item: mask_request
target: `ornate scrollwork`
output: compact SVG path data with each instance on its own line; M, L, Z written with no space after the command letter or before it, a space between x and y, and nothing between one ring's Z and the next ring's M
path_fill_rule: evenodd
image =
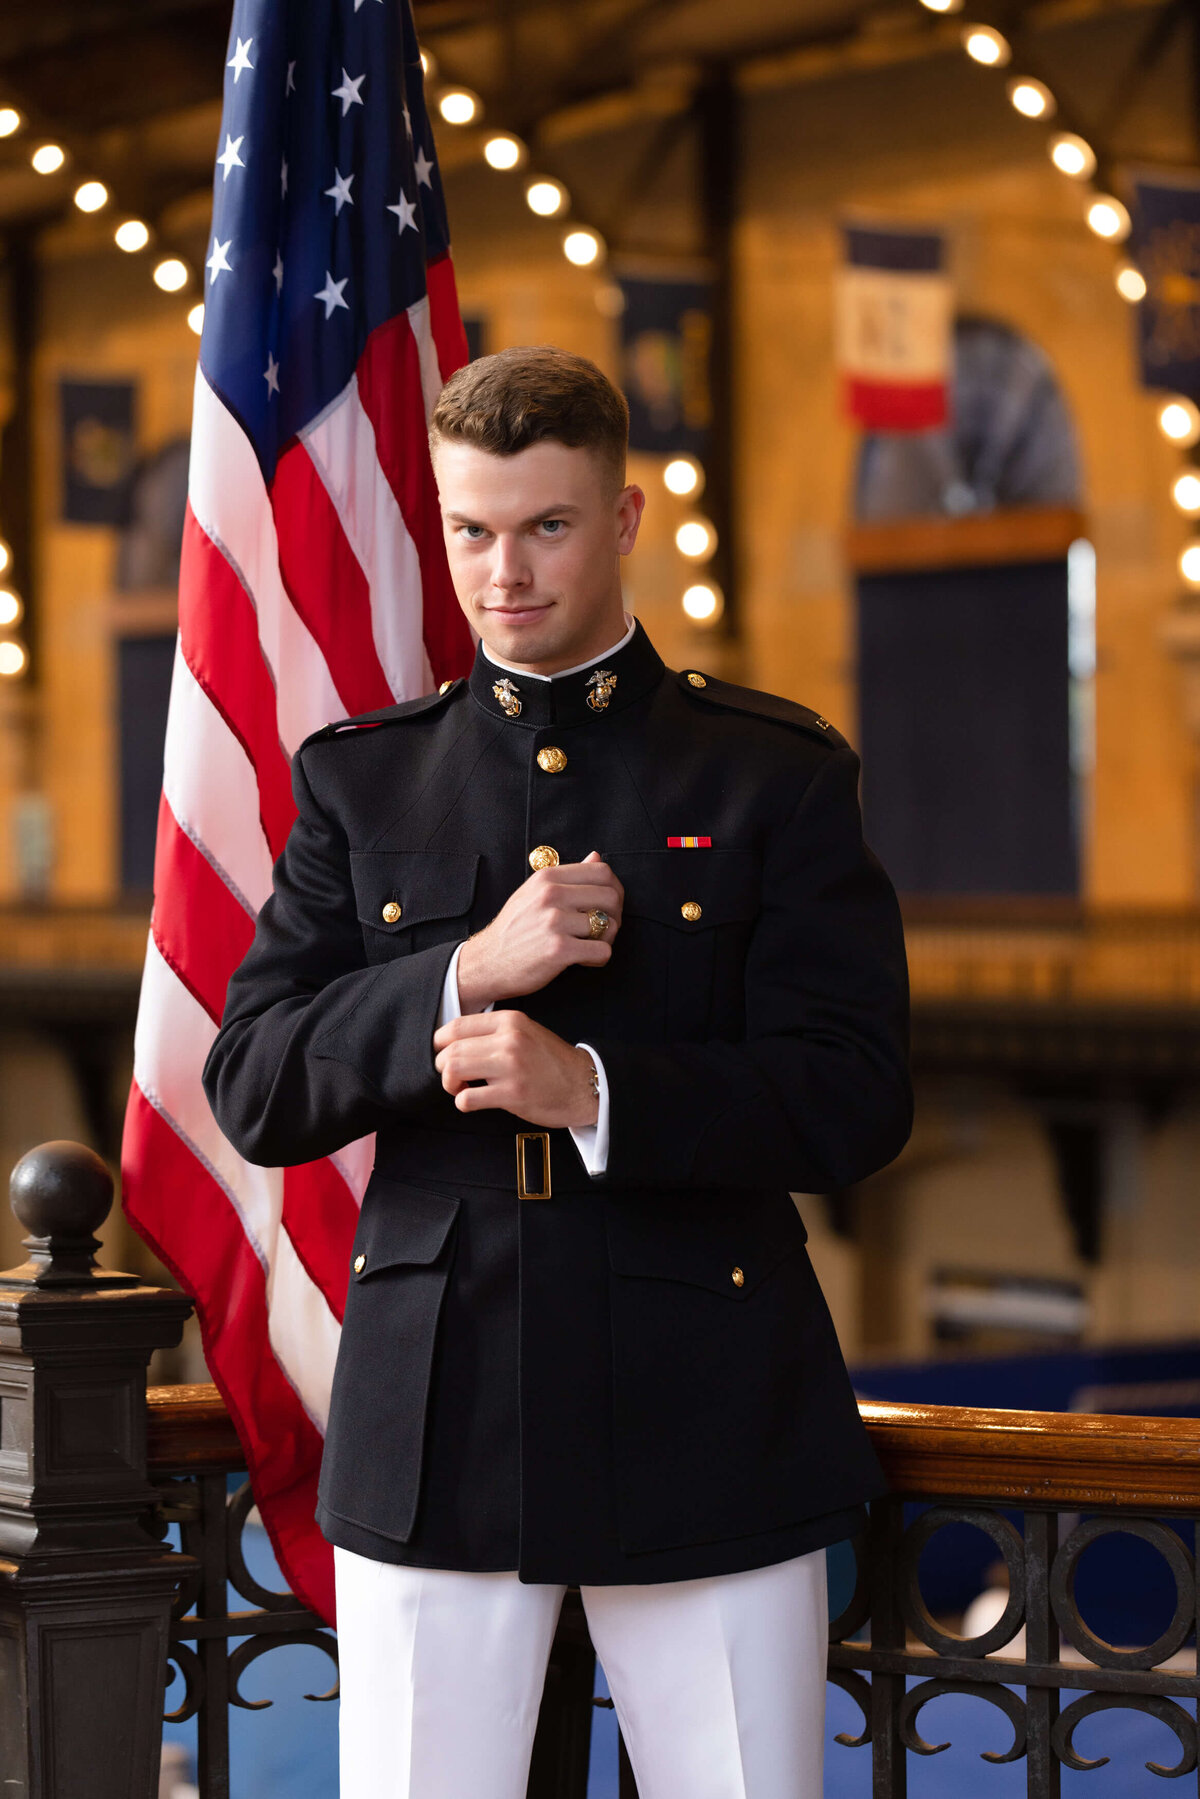
M1194 1561L1177 1532L1153 1520L1133 1517L1117 1518L1109 1516L1086 1519L1071 1532L1054 1559L1050 1580L1050 1595L1056 1619L1064 1635L1082 1655L1098 1666L1115 1669L1146 1670L1156 1667L1181 1648L1191 1632L1196 1614L1196 1578ZM1158 1550L1168 1565L1176 1582L1176 1603L1173 1618L1164 1632L1152 1643L1132 1650L1119 1649L1093 1634L1079 1612L1074 1590L1078 1563L1084 1549L1101 1538L1120 1533L1136 1536Z
M1173 1768L1152 1761L1145 1764L1149 1771L1163 1778L1175 1778L1192 1772L1198 1767L1197 1723L1175 1700L1159 1695L1133 1695L1092 1693L1075 1700L1063 1710L1052 1726L1051 1741L1055 1753L1064 1765L1075 1770L1093 1770L1106 1764L1110 1758L1106 1756L1088 1760L1075 1751L1072 1740L1075 1729L1084 1718L1102 1711L1122 1709L1141 1712L1158 1718L1172 1730L1180 1742L1182 1753L1180 1761Z
M853 1636L867 1624L870 1616L870 1587L866 1541L862 1534L853 1540L852 1546L855 1559L855 1584L853 1592L843 1612L829 1623L829 1637L831 1642L841 1642Z
M1004 1713L1013 1727L1013 1743L1006 1752L981 1752L981 1759L996 1764L1016 1761L1026 1753L1026 1706L1017 1694L1004 1686L934 1678L925 1681L908 1691L900 1701L897 1716L897 1726L900 1739L905 1747L919 1754L929 1756L942 1752L950 1746L948 1742L933 1744L921 1737L916 1728L917 1715L927 1702L945 1694L968 1695L988 1702Z
M1024 1620L1025 1552L1021 1537L1009 1521L997 1512L968 1508L933 1506L920 1515L907 1529L902 1542L899 1591L906 1621L912 1630L929 1647L941 1654L952 1654L980 1659L1011 1641ZM984 1532L997 1545L1006 1565L1009 1583L1009 1598L1001 1618L988 1630L975 1638L962 1637L939 1626L926 1607L920 1586L919 1560L926 1545L939 1530L954 1523L966 1523Z
M847 1693L859 1708L864 1719L864 1730L857 1737L847 1732L836 1734L836 1742L847 1747L862 1747L868 1745L872 1739L870 1706L872 1701L870 1683L855 1670L830 1667L827 1676L828 1682Z
M164 1713L164 1722L181 1723L198 1714L205 1698L206 1686L203 1667L195 1651L185 1644L175 1641L170 1644L168 1650L168 1670L173 1663L184 1683L184 1691L180 1706ZM173 1677L169 1677L167 1685L173 1684Z
M239 1645L229 1656L230 1687L229 1702L243 1709L258 1710L269 1708L274 1702L268 1699L250 1700L239 1691L241 1676L254 1661L273 1650L298 1645L306 1645L322 1650L337 1667L338 1657L336 1640L331 1633L314 1630L275 1635L252 1637ZM331 1690L321 1694L304 1694L305 1698L319 1703L338 1698L339 1684L336 1680Z
M255 1503L250 1483L246 1480L228 1499L226 1509L227 1554L228 1577L235 1590L242 1596L267 1611L290 1611L295 1609L297 1602L293 1594L264 1588L250 1573L244 1555L242 1539L248 1516Z

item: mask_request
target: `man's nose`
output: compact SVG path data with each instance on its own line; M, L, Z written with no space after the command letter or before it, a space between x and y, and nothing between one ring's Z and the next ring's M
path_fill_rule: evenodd
M530 573L527 560L523 554L518 540L501 534L496 540L492 577L493 586L503 591L521 588L529 583Z

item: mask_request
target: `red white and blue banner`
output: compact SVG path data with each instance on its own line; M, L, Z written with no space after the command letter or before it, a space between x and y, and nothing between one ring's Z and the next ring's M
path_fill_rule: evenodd
M868 429L883 431L919 431L944 426L948 416L948 394L952 363L953 290L944 268L944 240L938 232L854 224L844 227L844 262L839 272L837 294L837 361L846 413Z
M1200 173L1194 171L1137 179L1133 189L1132 232L1128 248L1147 284L1145 297L1135 309L1143 386L1200 399Z
M322 1616L333 1618L332 1553L314 1525L316 1483L358 1209L373 1158L369 1139L309 1165L272 1170L247 1164L220 1134L201 1087L201 1071L222 1015L228 978L246 951L294 816L289 760L306 736L334 719L422 694L471 667L473 644L450 583L427 444L427 418L444 379L467 359L416 38L407 0L236 0L227 55L180 576L180 625L168 720L151 923L122 1163L127 1214L195 1301L209 1367L238 1429L262 1517L293 1590Z

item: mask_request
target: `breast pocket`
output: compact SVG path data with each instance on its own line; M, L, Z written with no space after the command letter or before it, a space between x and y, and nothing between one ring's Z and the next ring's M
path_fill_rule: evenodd
M760 859L752 851L668 850L611 853L607 859L625 888L621 938L629 932L628 961L641 963L642 984L659 993L662 1025L673 1039L698 1040L714 1036L737 1038L744 1033L743 973L747 946L760 906ZM623 950L620 938L614 956L614 967Z
M420 851L350 851L350 861L357 913L369 962L376 963L466 935L476 885L479 855Z

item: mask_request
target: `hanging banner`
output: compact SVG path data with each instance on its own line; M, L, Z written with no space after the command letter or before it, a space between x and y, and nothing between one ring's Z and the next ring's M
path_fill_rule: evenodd
M712 331L711 284L702 280L661 280L629 277L619 281L623 304L621 315L622 386L630 408L630 449L669 455L689 454L703 460L711 418L709 367Z
M1129 244L1131 255L1147 284L1146 296L1134 309L1136 313L1142 384L1148 388L1167 390L1200 400L1200 173L1176 177L1139 179L1134 183L1133 229Z
M60 408L62 443L62 516L67 522L119 526L128 522L131 484L135 461L135 385L129 381L67 380L60 383Z
M944 268L944 240L938 232L851 225L844 227L844 264L839 272L836 305L837 361L842 383L843 402L848 415L871 430L918 431L940 427L946 422L952 353L953 292Z

